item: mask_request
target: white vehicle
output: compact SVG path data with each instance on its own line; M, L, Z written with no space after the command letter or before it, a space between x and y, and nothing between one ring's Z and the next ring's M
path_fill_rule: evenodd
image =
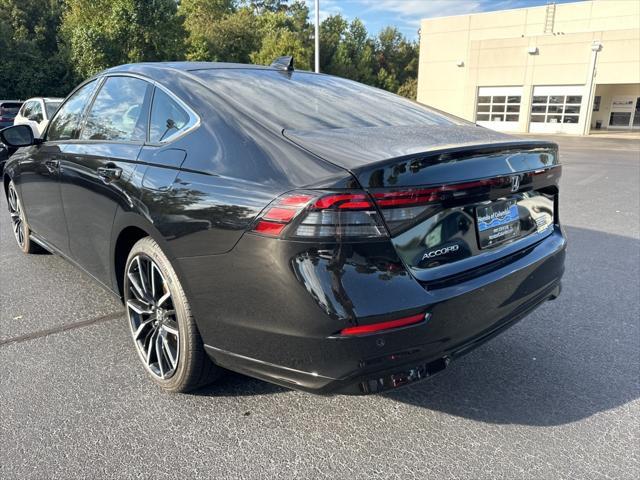
M14 120L14 125L25 124L31 127L35 138L40 138L44 132L49 121L63 100L62 98L50 98L36 97L26 100L20 109Z

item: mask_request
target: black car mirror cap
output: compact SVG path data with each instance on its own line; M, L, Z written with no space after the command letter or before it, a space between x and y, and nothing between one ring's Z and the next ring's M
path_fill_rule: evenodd
M34 138L33 132L30 126L26 125L15 125L6 128L0 131L0 142L1 142L10 147L17 148L29 146L39 143L39 140Z

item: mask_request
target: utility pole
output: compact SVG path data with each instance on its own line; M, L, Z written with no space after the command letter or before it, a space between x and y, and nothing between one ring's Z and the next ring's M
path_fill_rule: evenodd
M589 71L589 77L586 85L587 87L587 96L585 104L586 103L587 110L585 113L585 122L583 126L583 135L589 135L590 131L593 107L596 87L595 89L598 53L603 49L603 44L598 41L593 41L591 48L592 53Z
M319 4L319 0L315 0L315 72L320 74L320 23Z

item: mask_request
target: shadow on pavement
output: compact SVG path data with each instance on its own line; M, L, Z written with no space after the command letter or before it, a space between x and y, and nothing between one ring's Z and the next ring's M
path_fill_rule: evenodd
M199 396L219 397L248 396L282 393L290 391L289 389L230 371L225 371L223 375L217 382L194 391L190 393Z
M567 227L569 246L563 292L558 300L549 302L511 329L456 363L440 375L411 387L386 394L388 398L405 403L483 422L548 426L569 423L623 405L640 397L640 321L639 302L640 240L579 228Z

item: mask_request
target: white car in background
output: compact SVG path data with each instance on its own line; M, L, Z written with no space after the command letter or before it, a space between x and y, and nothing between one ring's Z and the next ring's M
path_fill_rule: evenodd
M32 129L35 138L40 138L44 132L49 121L64 99L61 98L34 97L26 100L20 109L14 120L14 125L18 125L22 124L29 125Z

